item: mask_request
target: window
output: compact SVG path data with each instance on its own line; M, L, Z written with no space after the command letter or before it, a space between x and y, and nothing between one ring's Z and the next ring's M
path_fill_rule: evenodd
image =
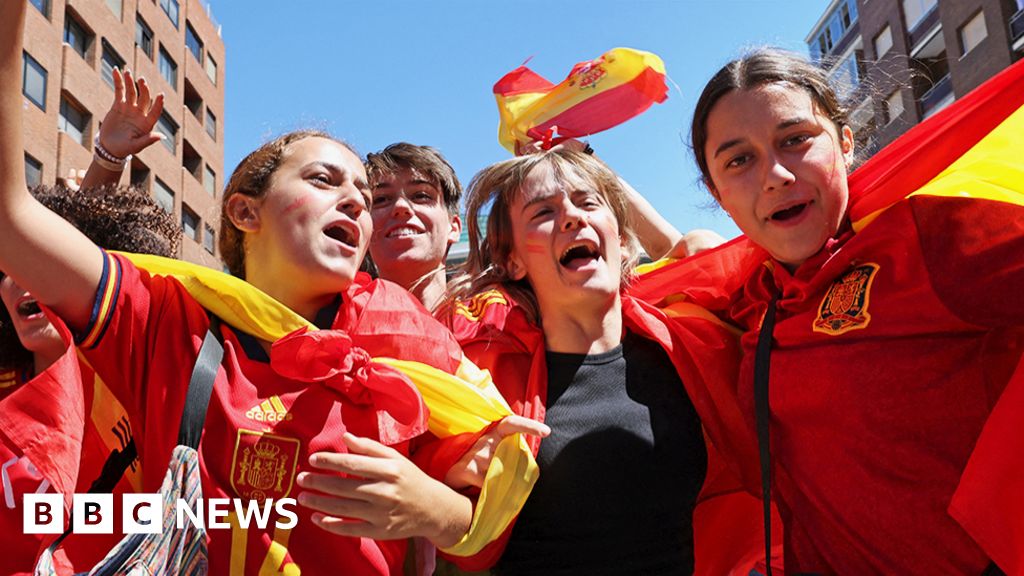
M183 204L182 209L182 228L184 235L193 240L199 243L199 218L189 207Z
M155 201L168 213L173 214L175 200L173 191L164 183L158 178L154 179L155 184L154 188L155 194Z
M987 30L983 11L979 11L976 15L969 20L960 30L961 55L965 55L982 42L987 36Z
M203 239L203 245L207 252L214 255L215 237L215 232L212 227L208 224L204 224L205 233Z
M137 19L135 44L145 53L148 58L153 59L153 31L139 15Z
M892 47L892 36L890 27L887 24L884 29L874 38L873 43L875 51L876 60L880 60Z
M36 7L45 17L49 18L50 4L49 0L30 0L30 3Z
M902 95L899 89L897 90L888 97L887 97L885 102L886 110L886 117L887 123L895 120L902 114L904 109Z
M42 183L42 165L38 160L27 154L25 154L25 176L28 187L33 187Z
M210 167L206 164L204 172L203 183L205 189L211 197L216 197L216 175Z
M178 124L164 111L156 124L156 130L165 136L163 143L172 154L176 154L176 137L178 129Z
M27 52L23 52L23 94L40 108L45 111L45 105L47 82L47 71L31 56Z
M186 107L201 125L203 121L203 102L201 97L188 78L184 79L184 87L183 91L184 103Z
M211 138L216 142L217 119L207 107L206 114L206 118L205 125L206 131Z
M838 43L857 20L856 0L841 0L837 7L828 17L819 34L809 45L812 56L817 60L829 54L834 47Z
M921 20L936 6L937 0L902 0L904 14L907 31L912 31Z
M217 64L211 56L207 55L206 61L204 66L207 74L211 81L215 86L217 83Z
M179 7L178 0L160 0L160 6L177 29L179 25Z
M122 19L122 0L106 0L107 5L118 19Z
M112 88L114 87L113 76L113 69L116 68L123 70L125 62L113 49L108 42L104 39L102 43L101 74L106 83Z
M188 49L194 56L198 62L203 63L203 44L190 24L186 22L186 46Z
M150 176L151 172L136 156L132 160L130 170L130 181L131 185L147 191L150 190Z
M67 96L62 95L60 105L60 114L58 120L58 129L66 134L73 140L81 145L85 146L88 141L88 130L89 114L81 109L78 105L69 100Z
M830 74L830 79L838 95L843 99L847 98L855 90L859 83L860 79L858 65L856 57L856 52L855 52L835 66Z
M87 49L90 42L90 36L79 22L70 12L66 12L63 41L74 49L81 57L85 58Z
M173 89L177 90L177 65L163 47L161 45L159 52L159 58L158 67L161 74Z

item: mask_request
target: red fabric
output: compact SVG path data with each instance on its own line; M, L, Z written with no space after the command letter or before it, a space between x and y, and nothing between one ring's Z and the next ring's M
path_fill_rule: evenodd
M64 521L68 522L73 493L85 493L100 475L112 448L101 437L100 428L117 427L126 444L132 440L128 415L119 410L107 410L116 421L91 420L95 387L102 386L91 367L80 359L75 348L68 346L63 355L42 373L19 386L0 402L0 461L3 465L4 481L0 487L5 503L0 521L8 551L0 559L0 574L32 574L37 556L57 536L23 534L22 502L25 494L40 491L65 494ZM54 557L61 574L89 570L121 539L120 533L108 535L98 534L75 534L68 537ZM123 493L133 491L130 481L135 463L114 487L115 504ZM72 340L61 322L55 322L66 343ZM118 507L115 517L115 531L120 524ZM124 445L114 448L123 450Z
M728 446L731 454L751 447L748 429L735 402L736 369L739 351L734 336L711 321L690 318L670 320L655 309L630 297L623 297L624 327L641 336L658 342L670 356L713 441ZM451 327L468 357L495 376L495 382L515 413L544 421L547 377L543 333L506 294L503 303L491 300L474 321L459 313L451 315ZM732 463L745 466L742 471L727 466L719 460L717 451L709 445L709 472L694 518L697 569L699 574L721 574L724 567L735 569L737 574L746 574L763 555L763 544L760 500L743 490L736 476L756 474L756 460L737 459ZM482 570L494 565L500 558L511 532L511 525L504 535L472 558L450 558L465 570ZM540 440L532 439L530 446L536 455Z
M328 382L311 383L300 379L324 374L306 366L290 366L298 380L275 372L274 365L248 358L233 330L223 328L225 355L210 401L199 452L204 498L294 498L299 491L293 477L309 469L308 456L317 451L347 452L341 439L344 431L376 440L400 440L391 447L408 455L410 427L398 439L387 436L397 429L381 429L380 408L358 393L356 402ZM149 275L118 256L108 256L108 263L122 271L109 316L95 318L93 324L108 324L95 347L85 354L107 381L119 385L118 393L142 415L137 436L143 454L143 491L157 490L177 436L177 426L184 403L187 382L209 323L206 313L175 279ZM343 298L332 328L350 336L352 345L371 355L416 360L450 372L462 355L455 340L402 288L361 275ZM228 574L232 553L244 557L244 574L258 574L275 540L286 548L289 561L309 573L326 573L343 567L346 574L363 575L400 574L407 543L340 537L319 529L310 521L310 510L297 506L298 524L289 534L274 530L273 519L265 531L251 525L244 538L245 548L233 547L232 529L209 530L210 574ZM386 407L395 421L417 419L404 393L404 400ZM317 356L318 341L297 337L291 344ZM317 362L318 369L339 368L329 362ZM372 379L385 373L371 370L365 375ZM375 402L382 397L376 392L368 396ZM272 477L254 473L270 469ZM104 279L115 279L120 275L107 273Z
M1024 291L1024 262L1006 262L1004 254L1024 254L1024 208L1000 202L921 196L896 204L858 235L848 232L792 274L779 266L752 275L729 313L746 327L739 399L753 424L753 368L758 326L774 290L782 290L771 361L772 449L776 498L786 526L787 569L828 574L917 573L981 573L996 548L984 552L947 510L980 434L1024 352L1024 309L997 296ZM973 494L997 505L965 512L988 523L990 535L1011 548L1020 548L1020 541L1009 540L1024 524L1020 498L995 496L1024 493L1024 476L1011 474L1021 463L1004 464L995 453L977 455L978 478L993 474L1001 480L974 486ZM869 265L877 266L859 316L866 321L859 329L833 335L814 330L823 313L833 309L824 300L831 287L851 271ZM1020 425L1006 440L1020 446ZM1009 430L996 422L995 435Z
M74 348L69 346L64 354L40 376L20 384L0 401L0 463L2 467L2 482L0 492L3 496L3 507L0 516L0 533L4 534L5 552L0 558L0 574L31 574L42 545L53 540L53 536L44 534L25 534L23 528L23 499L25 495L39 491L65 494L65 520L70 512L81 454L84 425L84 402L81 385L63 385L82 381ZM60 332L66 343L71 341L66 329Z
M281 376L306 382L320 382L340 393L350 402L371 407L376 411L381 441L385 444L394 444L423 433L427 427L427 408L416 388L405 375L390 366L373 362L366 351L353 345L352 340L346 333L335 330L310 331L301 329L280 339L271 346L271 366Z
M1024 574L1024 472L1018 455L1023 442L1018 415L1024 412L1019 345L1011 345L1013 337L982 328L1014 323L1021 286L1020 206L980 200L922 198L896 204L850 241L849 234L791 278L780 268L774 278L787 290L784 315L815 313L823 292L854 263L883 258L889 263L884 282L872 290L886 293L883 305L872 299L873 326L847 334L857 345L806 351L786 369L775 359L815 340L779 341L773 354L773 381L816 382L781 402L800 403L799 419L776 433L780 441L793 442L798 437L819 448L793 455L799 474L782 473L781 490L799 493L795 510L785 510L793 562L788 567L855 573L917 571L938 551L955 571L976 569L987 555L1009 574ZM936 176L1024 102L1024 64L1018 63L921 124L866 162L850 178L851 218L855 221L897 202ZM768 255L742 237L712 252L667 266L640 279L633 292L655 303L676 292L723 315L729 315L730 295L744 294L730 315L746 322L745 349L751 350L769 295L760 285L773 275L764 266ZM888 466L900 468L924 458L941 477L921 492L933 496L927 504L890 486L865 499L858 490L895 478ZM921 414L920 418L895 418L890 427L872 425L832 438L838 424L853 425L821 407L838 408L854 401L841 394L842 383L874 403L860 415L864 423L896 414ZM937 403L933 394L904 392L902 386L928 376L936 381L962 378L953 389L964 391L982 375L962 371L981 370L988 385ZM927 427L932 416L956 408L957 425L942 429L938 450L931 444L913 447L922 430L906 430L907 420ZM938 537L912 531L913 537L892 529L921 517L938 517ZM836 463L844 441L856 442L865 455L842 466ZM947 348L947 338L995 355L988 366L974 354ZM857 482L878 451L893 458ZM923 331L928 325L946 335L927 345ZM807 514L819 509L820 517L794 527L794 516ZM890 335L871 336L878 328L881 306ZM972 345L962 343L970 329L977 331ZM978 398L989 400L990 405L979 411ZM829 455L818 470L813 459ZM807 486L834 480L838 486ZM911 405L896 409L896 402L912 400ZM906 347L912 338L918 338L918 347ZM811 331L809 318L800 330ZM872 535L860 541L859 530ZM963 529L974 539L965 543ZM743 375L749 387L749 365ZM846 564L860 559L869 565ZM935 327L942 318L950 324Z

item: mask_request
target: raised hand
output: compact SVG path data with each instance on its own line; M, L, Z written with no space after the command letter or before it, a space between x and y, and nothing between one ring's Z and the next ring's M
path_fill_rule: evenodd
M345 454L322 452L310 455L310 464L325 473L301 473L296 480L304 490L297 496L300 504L315 511L311 519L321 528L338 535L376 539L398 539L420 536L430 539L436 546L447 547L456 544L468 530L472 517L472 505L470 500L430 477L397 451L375 441L346 433L343 440L350 452Z
M152 99L147 81L142 77L136 82L129 70L122 72L116 68L113 70L114 90L114 100L101 124L99 135L99 142L106 151L118 158L124 158L129 155L136 154L152 144L163 139L164 135L153 130L163 110L164 95L160 93Z

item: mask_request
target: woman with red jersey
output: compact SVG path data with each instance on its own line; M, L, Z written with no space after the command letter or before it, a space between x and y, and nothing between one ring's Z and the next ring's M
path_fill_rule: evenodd
M346 485L356 502L343 525L314 511L319 503L315 494L303 495L295 528L245 526L234 512L223 521L230 527L209 531L209 572L217 574L256 574L268 569L283 572L342 570L350 574L393 574L401 570L407 536L424 536L444 547L458 542L468 529L473 510L470 501L424 473L407 459L410 442L426 430L426 409L416 389L398 373L369 363L370 355L414 360L454 373L462 357L456 342L405 291L357 273L370 236L369 195L363 164L349 146L322 133L302 132L282 136L244 158L224 191L220 251L233 272L304 319L328 330L292 334L280 348L228 327L221 327L225 356L213 387L199 451L203 497L262 501L296 497L300 486L317 491L308 473L318 467L348 474ZM145 272L123 256L104 252L26 193L22 163L21 98L14 80L0 87L0 139L5 143L0 159L0 266L71 327L86 358L140 419L136 436L143 459L143 492L156 491L177 441L177 424L201 343L211 324L209 315L178 280ZM0 35L9 39L0 50L0 78L15 79L20 73L24 2L6 2L0 9ZM342 538L320 529L329 523ZM319 452L337 453L333 458L312 455ZM349 352L336 359L338 348Z
M767 49L726 64L704 88L693 119L693 148L706 185L760 253L728 299L727 314L746 329L738 394L749 424L761 427L762 462L769 470L770 490L784 520L786 571L822 574L996 574L995 559L1006 573L1023 573L1020 533L1024 475L1004 472L1019 466L1020 454L981 455L983 433L988 434L1014 381L1019 396L1024 346L1024 308L1017 303L1024 286L1024 215L1019 174L1020 111L999 126L998 144L982 161L949 169L923 189L860 220L851 219L848 175L854 156L854 141L845 110L822 70L796 56ZM1002 446L1020 445L1019 425L1016 434L995 443ZM980 492L988 505L963 505ZM1011 89L1020 94L1020 80Z

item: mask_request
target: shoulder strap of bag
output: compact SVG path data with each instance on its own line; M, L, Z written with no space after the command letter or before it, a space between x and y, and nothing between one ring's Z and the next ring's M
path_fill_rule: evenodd
M768 393L769 389L770 359L774 326L779 295L775 294L770 302L762 323L757 342L754 369L754 387L756 426L758 441L760 465L762 480L766 576L772 576L771 558L771 479L769 421L770 409Z

